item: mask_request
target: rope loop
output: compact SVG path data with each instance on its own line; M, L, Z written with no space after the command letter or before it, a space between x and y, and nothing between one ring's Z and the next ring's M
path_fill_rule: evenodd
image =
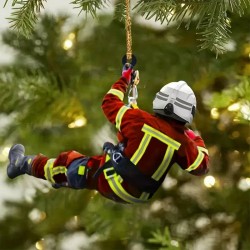
M131 23L130 6L130 0L125 0L126 2L126 18L125 22L126 34L126 41L127 49L126 56L128 61L130 61L132 58L132 40L131 27Z

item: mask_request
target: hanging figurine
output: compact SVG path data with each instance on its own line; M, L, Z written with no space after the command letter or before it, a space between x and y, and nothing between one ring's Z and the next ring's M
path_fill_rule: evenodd
M85 189L96 190L105 197L117 202L130 203L139 203L148 201L160 187L171 167L176 164L182 169L194 175L202 175L208 172L208 152L201 137L184 125L192 123L196 108L196 98L194 92L185 81L172 82L163 86L155 96L153 103L153 115L138 108L136 100L138 96L137 87L139 83L139 71L134 70L136 59L132 52L132 43L130 13L129 14L130 1L126 0L126 15L127 53L123 60L122 74L103 98L102 109L107 119L116 126L118 133L118 142L116 146L108 142L104 143L102 155L94 156L87 156L75 151L62 152L55 158L50 159L44 155L25 155L25 149L23 145L19 144L12 146L9 152L9 164L7 168L7 174L9 178L13 179L21 175L26 174L49 181L56 188L66 187L74 189ZM126 105L123 101L128 88L129 105Z
M25 174L50 181L55 188L66 187L74 189L89 189L96 190L105 197L117 202L132 203L139 203L148 201L160 187L170 169L174 164L193 175L202 175L208 172L208 152L201 137L184 125L192 123L196 108L196 98L192 90L185 81L171 82L162 87L155 97L153 103L154 114L150 114L138 108L128 107L123 101L125 93L134 81L136 76L135 72L130 64L126 64L123 68L121 77L112 86L103 99L102 109L107 119L116 126L118 132L118 144L114 145L108 142L103 145L104 154L96 156L87 156L75 151L62 152L55 158L50 159L44 155L25 155L24 145L19 144L13 145L9 152L9 164L7 168L7 175L12 179Z

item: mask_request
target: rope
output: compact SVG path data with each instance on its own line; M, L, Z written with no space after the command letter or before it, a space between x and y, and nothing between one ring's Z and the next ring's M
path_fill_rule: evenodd
M129 62L131 61L133 57L132 50L132 39L131 24L130 5L130 0L126 0L126 17L125 21L126 35L126 46L127 44L126 58L127 62ZM136 79L137 83L132 85L130 83L130 89L128 95L128 97L129 105L134 108L138 108L137 103L138 94L137 89L137 85L139 82L139 72L137 71Z
M131 24L130 7L130 0L126 0L126 18L125 22L126 34L126 41L127 49L126 56L128 61L132 59L132 41L131 28Z

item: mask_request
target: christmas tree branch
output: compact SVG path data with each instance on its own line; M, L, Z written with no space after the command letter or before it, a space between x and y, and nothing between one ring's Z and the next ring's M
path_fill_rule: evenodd
M202 19L198 22L197 29L201 30L202 31L197 33L203 37L199 40L202 42L200 46L201 49L207 49L207 48L213 51L217 54L222 54L226 50L225 46L228 41L230 37L229 35L230 29L229 31L230 25L230 20L227 16L226 7L224 1L220 1L222 2L218 2L214 5L209 5L207 8L207 12Z
M126 15L126 6L125 1L119 1L116 3L115 4L114 17L115 19L120 21L121 22L125 23Z
M110 1L108 0L73 0L72 3L78 6L75 8L80 8L80 13L83 12L85 12L87 15L89 12L94 19L96 16L96 12L106 6L106 4Z
M186 23L185 27L188 29L192 21L197 21L196 27L202 37L200 40L201 42L200 49L209 49L213 51L217 54L222 54L226 49L226 44L229 38L230 28L230 20L227 16L228 11L243 15L246 8L249 7L249 1L245 0L228 0L230 1L218 0L213 1L201 0L184 1L174 0L167 1L161 0L155 0L151 1L145 0L141 0L136 4L135 8L139 13L147 19L155 18L155 21L165 22L169 23L174 21L179 23L179 27L182 23Z
M226 45L230 37L230 20L227 16L229 12L237 14L241 16L244 14L244 10L250 7L250 0L214 0L212 1L206 0L137 0L133 10L148 19L152 19L153 18L161 23L165 23L176 22L179 26L184 22L187 30L192 22L196 22L196 27L201 38L199 39L201 43L200 48L203 49L209 49L217 54L222 54L226 49ZM37 16L43 6L43 0L26 0L24 1L12 0L13 12L10 18L13 28L18 30L21 33L28 36L33 29L34 24L37 20ZM110 0L74 0L70 2L80 9L80 13L85 12L95 18L97 11L105 7ZM119 16L119 20L124 20L124 11L121 9L124 8L124 1L117 1L115 9L115 16ZM6 0L5 5L9 0Z
M37 16L40 12L41 8L44 8L43 3L44 2L46 2L46 0L31 0L19 1L15 0L12 2L12 6L16 6L17 7L13 7L14 12L11 13L11 17L9 18L11 25L12 23L11 27L26 36L27 36L31 33L38 18Z

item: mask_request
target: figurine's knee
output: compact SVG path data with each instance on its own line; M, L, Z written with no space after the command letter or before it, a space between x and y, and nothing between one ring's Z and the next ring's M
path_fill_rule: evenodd
M67 170L67 180L69 187L76 189L81 189L86 188L87 184L87 173L88 169L87 166L88 158L80 158L82 159L77 159L72 162L69 166Z

